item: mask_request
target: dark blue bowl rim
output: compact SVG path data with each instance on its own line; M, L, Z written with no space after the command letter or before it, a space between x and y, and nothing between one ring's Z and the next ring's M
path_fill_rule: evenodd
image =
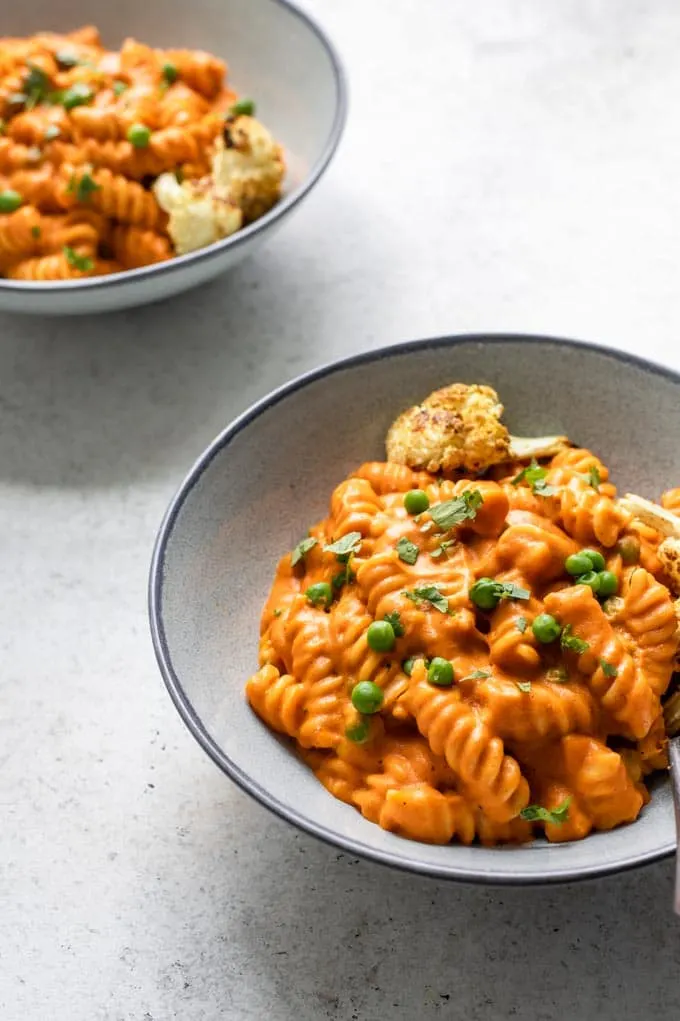
M319 40L326 51L331 63L336 90L337 101L332 124L321 152L304 181L281 200L265 215L231 236L190 253L175 256L166 262L123 271L105 276L63 281L17 281L0 278L0 294L4 291L19 294L52 294L86 290L111 289L161 274L168 275L211 258L221 251L238 247L282 218L299 204L324 174L341 140L347 118L348 100L347 78L342 61L336 48L325 31L314 18L291 0L270 0L288 11L305 24Z
M242 789L275 814L313 836L350 853L400 870L437 878L498 886L556 884L591 879L625 871L665 858L675 851L675 843L666 844L647 852L634 855L624 865L601 861L583 868L554 868L540 876L519 869L514 873L498 872L487 868L483 873L454 866L445 869L376 849L358 840L346 837L282 805L265 789L255 782L231 760L209 734L195 710L174 668L163 623L162 593L165 556L177 518L191 491L214 458L252 421L290 395L316 381L347 369L406 354L473 343L492 345L515 341L538 346L566 347L590 352L637 367L648 373L665 378L680 386L680 375L669 368L634 355L594 343L550 336L515 333L474 333L443 336L394 344L330 362L297 377L272 391L238 416L212 442L195 462L172 499L161 523L154 547L149 574L148 607L151 635L156 658L171 699L191 734L216 765Z

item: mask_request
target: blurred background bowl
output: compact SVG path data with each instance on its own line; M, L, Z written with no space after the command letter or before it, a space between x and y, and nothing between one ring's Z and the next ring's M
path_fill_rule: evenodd
M240 95L250 96L257 102L257 115L285 149L287 171L283 199L264 216L227 239L171 261L110 276L59 282L25 282L0 279L0 310L41 314L67 314L106 311L152 302L183 291L210 280L254 252L291 215L321 177L337 148L345 123L347 98L344 75L338 55L323 30L307 15L286 0L127 0L93 6L85 0L34 0L30 3L10 5L3 13L2 35L23 36L42 30L69 31L86 24L97 24L105 46L117 49L127 36L161 48L199 48L213 53L227 61L230 82Z
M484 882L523 883L572 880L625 869L670 854L676 845L670 784L665 776L654 781L652 800L634 824L576 842L493 848L427 845L403 839L365 820L355 809L333 798L283 740L272 733L249 708L244 693L245 680L257 669L259 618L279 557L292 548L313 522L326 515L332 489L363 461L384 458L384 434L396 415L435 389L453 381L489 383L499 391L510 430L517 435L567 434L573 442L591 448L603 458L621 492L630 490L652 498L680 481L680 376L638 359L605 349L548 338L472 336L440 339L379 350L328 366L296 380L259 402L227 428L197 461L172 502L159 533L150 576L150 620L157 658L170 693L189 730L215 762L241 787L285 819L349 852L419 873Z

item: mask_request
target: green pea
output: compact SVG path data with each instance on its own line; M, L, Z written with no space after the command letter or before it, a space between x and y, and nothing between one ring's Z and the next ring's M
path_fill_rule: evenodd
M245 115L250 116L254 115L256 108L255 102L251 99L247 98L242 98L232 105L229 111L230 115L235 116Z
M146 125L139 123L133 123L128 130L127 135L128 141L136 148L144 148L148 146L151 135L151 131Z
M351 695L351 700L354 707L357 711L363 714L370 715L379 711L384 699L383 691L378 685L371 681L363 681L356 684L353 689Z
M305 594L309 602L314 606L325 605L326 607L330 606L333 597L331 585L327 582L319 582L312 585L306 590Z
M429 499L425 491L418 489L408 491L403 498L404 507L410 515L416 515L424 512L429 508L430 504Z
M636 564L639 560L641 547L639 539L633 535L623 536L618 545L618 551L622 559L625 564Z
M63 105L68 111L78 106L87 104L94 98L94 90L88 85L78 81L63 93L62 100Z
M428 670L427 679L430 684L442 687L450 687L454 682L454 672L453 667L450 661L441 657L434 657L431 662Z
M497 606L500 600L500 596L498 590L498 585L492 578L484 577L478 580L470 589L469 594L472 601L476 606L483 610L492 610Z
M586 573L592 570L592 563L589 557L583 552L573 554L566 558L565 563L565 568L568 573L573 576L578 576Z
M549 614L539 614L534 620L532 624L532 631L537 640L543 644L548 644L556 640L561 635L561 627L555 618Z
M389 652L394 646L396 638L394 630L391 624L386 620L380 620L371 622L367 630L367 641L369 646L373 651L382 652Z
M402 663L402 669L406 675L410 677L412 674L413 668L418 657L412 656L405 659Z
M0 192L0 212L9 213L16 211L23 204L23 198L20 193L12 189L7 189Z
M178 70L176 66L170 62L166 62L162 68L162 75L165 81L169 84L173 84L178 78Z
M602 598L614 595L618 589L618 580L616 576L613 572L606 570L599 572L599 584L598 595Z
M602 571L605 567L605 560L603 555L598 551L591 549L585 549L581 551L584 556L587 556L590 561L594 571Z
M351 741L358 744L363 744L370 738L370 722L362 718L356 723L347 727L345 731L345 736Z
M592 589L593 593L597 595L600 590L600 582L601 576L599 572L591 571L582 575L578 578L576 580L578 584L583 584L588 586Z

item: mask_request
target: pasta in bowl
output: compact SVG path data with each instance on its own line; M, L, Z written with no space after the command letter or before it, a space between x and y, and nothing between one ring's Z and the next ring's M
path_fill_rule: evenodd
M265 214L280 199L284 170L283 150L254 116L254 101L238 97L227 82L225 61L203 50L157 49L128 37L117 52L105 49L96 27L86 27L64 35L46 32L25 38L0 38L0 106L2 117L0 151L0 272L9 279L36 281L80 279L144 267L193 251L226 237Z
M341 136L346 115L343 71L330 41L308 16L282 0L198 0L191 5L155 0L143 5L110 5L97 11L97 27L71 28L92 18L91 8L79 0L69 6L67 23L46 0L39 1L7 12L0 42L0 310L36 313L98 312L153 301L208 281L256 250L297 209L327 168ZM296 71L305 66L304 80Z
M548 596L582 588L566 567L567 557L593 550L593 572L612 571L619 584L615 595L587 592L583 599L598 621L603 612L618 642L628 641L615 601L629 597L624 575L636 566L663 584L672 603L672 521L659 522L678 494L653 507L654 526L645 503L626 504L626 492L656 499L679 477L680 379L672 373L608 350L546 338L475 336L440 339L382 349L314 371L268 396L228 427L199 458L173 500L159 532L150 577L150 616L157 657L168 689L188 729L221 769L245 791L286 820L352 854L435 877L514 883L571 880L627 868L670 854L676 845L671 790L664 768L656 768L655 744L666 750L657 725L647 738L623 735L626 721L594 727L605 682L571 640L593 641L569 615L575 607L545 605ZM389 624L396 636L392 651L369 651L382 666L370 680L394 685L376 712L373 688L358 692L359 709L351 702L358 675L347 674L342 721L329 710L327 737L315 748L310 725L299 740L265 724L244 695L245 680L257 675L258 620L266 604L265 628L284 624L287 604L299 607L303 618L330 620L323 588L316 608L304 593L317 582L331 584L333 608L359 584L339 584L348 567L343 550L325 550L341 538L335 489L374 489L373 508L389 496L393 509L364 513L388 516L395 546L405 528L420 551L413 566L386 550L396 570L410 577L396 607L400 620L385 620L372 601L355 632L358 639L376 622L370 641L390 644ZM625 525L616 540L570 535L557 520L539 513L540 531L562 534L563 554L556 577L542 585L530 560L516 567L500 535L485 533L495 501L476 507L476 518L452 525L441 557L427 522L436 504L456 499L469 488L508 493L523 504L507 514L536 514L531 503L556 502L556 494L540 495L542 473L532 473L532 456L546 473L568 470L550 462L584 450L611 473L594 487L583 478L573 484L598 498L610 495ZM363 465L386 464L385 438L397 416L450 379L486 384L501 396L512 437L491 424L481 445L463 433L435 450L448 465L408 464L392 469L412 476L431 502L428 510L402 503L412 484L389 493ZM498 798L482 841L480 815L439 747L440 734L422 735L415 702L400 722L396 708L409 685L453 702L471 703L528 785L528 799L521 780L508 798ZM562 782L554 756L537 779L523 707L543 690L565 701L570 772L590 738L611 750L631 818L641 805L635 822L601 829L601 816L584 840L570 836L583 797ZM519 671L490 662L491 621L506 614L527 619L508 635L514 642L523 636L540 661ZM361 803L332 796L314 772L331 766L336 738L351 757L346 771L376 779L355 786ZM405 839L403 818L417 819L418 798L433 786L448 804L426 839ZM384 768L371 741L345 731L363 723L384 743L390 776L408 790L406 808L384 790ZM496 449L506 462L469 472L449 465L461 449L474 458ZM375 539L352 524L344 533L361 532L362 549L348 549L350 573L365 573ZM275 563L314 537L318 540L281 574L286 585L272 594ZM470 613L481 636L473 643L443 644ZM445 837L452 793L467 825L448 843L432 842ZM469 550L468 580L456 590L454 539ZM499 721L492 683L509 675L509 714ZM390 463L421 448L398 432L390 437ZM270 648L271 710L290 670L280 668ZM671 683L660 698L666 709L667 733L676 729L679 714ZM515 569L531 599L494 587ZM555 829L544 839L550 820L520 818L529 806L556 813ZM465 603L455 618L421 596L446 599ZM430 632L398 635L399 624L422 619ZM499 603L486 609L470 600L470 588L485 577L481 600ZM400 696L387 664L396 658L405 692ZM433 409L417 420L430 429L445 409ZM454 684L430 684L427 673L438 655L433 677L446 682L450 665ZM415 593L423 569L435 591ZM292 688L289 720L302 732ZM351 618L332 624L349 642ZM248 804L234 797L228 811L249 813ZM536 624L543 642L533 632L534 619L543 612L555 619ZM499 839L502 828L521 832L509 842ZM307 623L292 651L302 654ZM383 807L392 830L376 824ZM639 539L638 563L624 563L635 551ZM506 742L504 726L518 734ZM586 574L584 561L569 564ZM556 746L561 735L542 743Z
M436 392L396 420L387 435L387 461L364 462L332 491L329 514L280 561L261 622L260 667L245 687L251 706L271 728L289 736L329 793L357 808L368 820L407 838L436 843L522 843L542 833L551 842L574 840L636 820L648 798L644 777L668 766L663 702L677 658L680 573L673 553L680 544L680 517L633 495L619 500L605 464L590 450L571 446L565 437L514 440L501 423L502 404L489 386L453 384ZM677 507L677 488L661 496L664 507Z

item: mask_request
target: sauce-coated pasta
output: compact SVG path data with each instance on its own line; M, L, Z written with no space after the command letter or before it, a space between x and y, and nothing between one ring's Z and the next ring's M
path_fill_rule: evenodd
M678 644L676 613L667 575L653 553L661 536L640 533L640 525L619 502L605 465L589 450L566 448L541 463L490 464L484 478L468 474L446 477L393 462L365 463L332 492L329 517L310 528L309 536L281 560L261 621L260 668L245 687L251 706L269 727L290 737L329 793L357 808L369 820L404 837L436 843L493 844L528 841L541 832L551 841L573 840L635 820L648 798L643 777L667 765L662 700L671 680ZM663 503L677 508L676 492L670 491Z
M253 118L254 103L239 99L227 83L227 65L211 53L195 50L160 50L128 38L117 52L103 48L96 28L88 27L63 35L44 31L28 38L0 38L0 277L30 281L67 280L118 272L157 263L224 237L265 213L279 198L284 167L281 151L264 127ZM163 176L173 179L184 218L180 219L157 198L153 184ZM233 151L219 181L213 178L215 162L230 146ZM193 222L208 205L208 224L195 228Z

